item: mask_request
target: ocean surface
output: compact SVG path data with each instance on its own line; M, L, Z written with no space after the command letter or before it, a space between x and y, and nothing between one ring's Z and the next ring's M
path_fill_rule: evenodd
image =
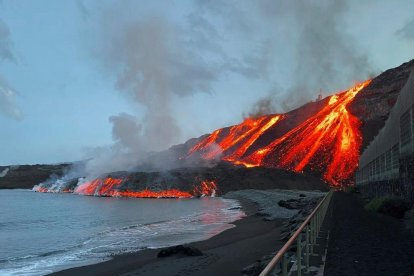
M100 262L108 259L114 254L137 251L147 248L158 248L207 239L227 229L234 227L230 223L244 216L237 201L219 198L169 199L152 199L118 198L83 196L71 194L59 194L37 193L30 190L0 190L0 275L42 275L67 268Z

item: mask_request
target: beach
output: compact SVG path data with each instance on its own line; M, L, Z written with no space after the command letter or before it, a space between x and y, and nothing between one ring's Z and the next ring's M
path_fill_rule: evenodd
M202 252L203 256L188 256L180 254L162 258L156 257L160 249L148 249L134 253L123 254L115 256L111 260L96 264L64 270L51 275L185 275L243 275L242 270L266 256L275 254L282 246L284 242L280 240L285 222L299 211L278 207L278 199L298 198L300 194L310 197L322 195L322 193L292 191L268 190L270 191L245 190L229 193L226 197L238 199L246 216L232 224L236 226L207 240L191 243L187 245L198 249ZM256 275L260 271L248 271L244 274ZM271 204L273 209L268 209Z

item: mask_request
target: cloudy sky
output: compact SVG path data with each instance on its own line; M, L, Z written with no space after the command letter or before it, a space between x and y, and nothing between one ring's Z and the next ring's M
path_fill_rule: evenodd
M263 0L255 1L183 1L126 1L78 0L69 1L41 0L34 1L14 0L1 0L0 5L0 164L51 163L76 160L103 155L112 159L115 153L132 154L163 149L218 128L238 123L257 109L257 102L266 102L267 112L284 112L314 99L321 89L325 96L414 58L414 2L401 0L333 1L324 0L314 1Z

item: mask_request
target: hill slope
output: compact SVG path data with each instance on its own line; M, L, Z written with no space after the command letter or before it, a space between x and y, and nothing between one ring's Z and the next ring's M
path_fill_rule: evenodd
M375 78L358 84L349 90L337 93L318 102L310 103L285 114L275 114L253 119L246 119L242 124L216 130L209 135L200 139L195 145L188 149L185 158L192 158L196 157L207 160L219 159L248 167L261 166L278 168L298 172L312 173L320 176L334 186L339 186L352 184L360 153L378 132L383 125L402 87L408 78L409 72L414 66L414 60L393 69L388 70Z

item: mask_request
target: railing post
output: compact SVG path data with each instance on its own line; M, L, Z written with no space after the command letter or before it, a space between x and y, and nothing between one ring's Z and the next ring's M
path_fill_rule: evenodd
M320 232L321 228L322 220L322 210L320 210L319 215L319 225L318 232ZM319 233L318 234L319 237Z
M309 269L309 256L310 252L309 247L309 225L307 225L305 229L306 233L306 237L305 250L306 254L305 261L306 271L310 270Z
M296 240L297 248L296 257L297 255L296 266L297 270L296 275L302 276L302 259L305 263L304 266L308 272L310 267L310 258L314 253L314 247L317 243L317 240L322 224L327 213L332 195L332 189L322 200L299 227L286 243L278 252L260 274L260 276L264 276L273 275L277 273L286 276L288 275L289 259L286 253ZM303 245L302 241L303 237L303 231L305 231L305 252L303 252ZM276 272L274 268L278 265L282 271Z
M283 254L282 265L282 276L287 276L288 274L287 270L288 262L286 255L287 254Z
M302 243L302 233L300 233L297 239L297 274L295 275L300 276L301 276L301 272L302 254L302 247L301 249Z
M314 220L315 219L311 218L310 223L310 241L311 245L310 249L312 256L314 252L313 253L314 239Z
M320 236L319 235L319 209L316 213L316 237Z

